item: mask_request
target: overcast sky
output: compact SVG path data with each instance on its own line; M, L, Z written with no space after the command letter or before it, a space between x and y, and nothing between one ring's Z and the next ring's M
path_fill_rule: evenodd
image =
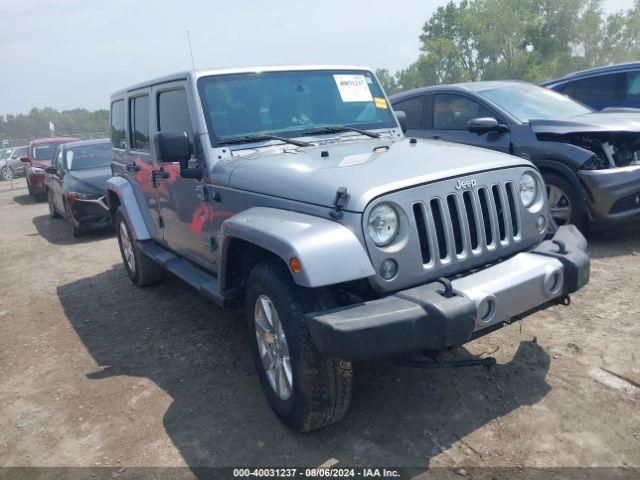
M3 27L0 31L0 114L28 112L32 107L53 107L59 109L82 107L90 109L107 108L110 93L127 85L191 67L185 32L190 29L196 68L278 64L353 64L387 68L393 71L407 66L417 58L420 29L437 6L445 4L446 0L398 0L394 1L334 0L312 1L298 0L132 0L0 0L0 17ZM606 11L632 7L633 0L605 0Z

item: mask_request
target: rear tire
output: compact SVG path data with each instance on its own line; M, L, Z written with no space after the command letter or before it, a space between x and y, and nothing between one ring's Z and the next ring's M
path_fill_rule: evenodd
M165 272L162 267L147 256L143 254L139 247L138 242L133 238L122 207L120 206L117 210L115 216L115 226L118 237L118 242L125 269L132 283L138 286L145 286L157 283L164 278Z
M575 189L565 178L560 175L552 173L546 173L543 175L547 188L547 198L551 215L558 226L572 224L582 230L586 227L587 224L583 206Z
M251 351L262 388L274 412L286 424L297 431L312 431L337 421L344 416L350 405L352 390L352 366L350 362L327 358L316 350L304 318L305 313L321 308L314 291L296 286L287 268L278 258L258 264L251 272L247 283L245 316ZM274 356L265 356L264 341L257 339L260 331L258 318L265 319L264 299L273 307L279 328L274 328L282 335L271 334L272 345L283 339L285 347L279 346ZM282 364L288 357L290 378L288 395L283 397L272 383L274 374L269 378L265 364L275 365L274 357ZM268 371L276 371L275 366ZM262 355L259 344L263 346Z

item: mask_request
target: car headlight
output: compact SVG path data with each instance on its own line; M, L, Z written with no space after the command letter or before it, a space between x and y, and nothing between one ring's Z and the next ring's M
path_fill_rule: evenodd
M520 179L520 198L523 204L526 208L530 207L535 201L538 195L538 191L539 187L538 182L536 178L533 174L529 172L525 172Z
M32 167L31 170L32 174L40 175L44 175L45 174L45 170L41 168L37 167Z
M379 247L387 245L391 243L397 235L399 230L399 218L395 208L388 204L382 203L373 208L369 215L367 223L369 235L372 241Z

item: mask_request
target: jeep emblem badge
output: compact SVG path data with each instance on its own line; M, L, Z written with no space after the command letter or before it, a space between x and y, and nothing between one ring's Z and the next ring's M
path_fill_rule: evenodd
M458 180L455 187L457 189L455 190L471 189L477 186L477 181L473 179L469 180Z

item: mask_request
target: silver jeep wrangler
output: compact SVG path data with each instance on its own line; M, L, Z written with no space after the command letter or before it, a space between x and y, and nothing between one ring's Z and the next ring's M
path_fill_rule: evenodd
M405 138L401 111L395 115L374 73L362 67L277 67L180 73L136 85L111 96L112 177L107 183L107 200L116 229L124 265L132 282L139 286L156 283L169 271L226 309L244 306L250 344L261 384L273 410L288 425L302 431L322 427L341 418L349 407L352 385L352 361L438 352L463 344L537 310L568 301L568 295L588 283L589 263L585 240L574 227L562 227L551 234L543 179L528 160L487 150L439 141Z

